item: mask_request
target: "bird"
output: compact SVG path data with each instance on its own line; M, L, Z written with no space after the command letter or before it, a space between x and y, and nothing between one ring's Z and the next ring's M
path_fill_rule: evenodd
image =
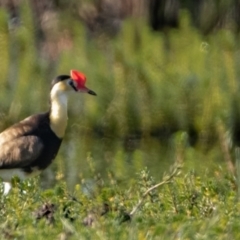
M4 194L7 194L11 188L11 184L10 184L12 177L17 176L20 180L24 180L29 177L40 173L50 165L57 155L63 139L67 125L68 117L68 99L70 94L74 92L81 93L87 93L91 95L97 95L96 93L85 86L86 81L86 77L83 73L76 70L71 70L69 75L60 75L53 79L51 83L50 98L50 109L46 112L32 115L11 126L0 133L0 178L5 183L4 188Z

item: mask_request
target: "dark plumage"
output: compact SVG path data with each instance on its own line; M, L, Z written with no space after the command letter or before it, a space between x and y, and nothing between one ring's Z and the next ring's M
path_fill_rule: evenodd
M72 69L71 76L63 75L56 77L52 82L50 97L50 108L49 112L33 115L10 127L0 134L0 177L5 181L10 181L12 176L16 175L23 179L33 173L43 170L48 167L56 156L60 147L65 131L67 124L67 102L69 93L74 92L85 92L93 95L97 95L94 92L85 87L86 78L85 75Z
M27 173L31 173L33 169L37 167L40 170L42 170L49 166L56 155L58 151L62 141L62 139L57 137L50 127L49 111L48 113L39 114L31 116L18 123L7 129L2 133L0 135L0 144L1 148L0 155L0 169L5 169L20 168Z
M57 77L52 80L51 85L51 90L52 88L56 83L72 78L68 75L61 75Z

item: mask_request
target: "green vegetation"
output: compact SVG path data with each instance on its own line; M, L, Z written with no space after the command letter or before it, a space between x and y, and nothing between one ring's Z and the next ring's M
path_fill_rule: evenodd
M56 29L55 37L66 41L56 53L57 59L49 77L48 63L52 66L52 61L45 59L36 51L34 43L34 32L27 17L23 25L10 34L6 26L1 34L0 48L2 57L1 68L1 112L7 114L9 119L13 122L18 119L47 107L47 97L50 80L59 73L68 73L70 69L75 68L85 72L88 77L88 85L98 93L98 99L86 97L83 105L76 97L69 107L74 124L81 113L80 124L90 131L97 130L102 131L105 135L118 136L124 136L130 133L141 132L144 136L165 127L175 130L188 130L189 127L194 128L197 133L208 137L216 132L215 126L219 118L230 129L234 116L234 102L239 99L237 95L238 85L238 57L237 53L239 46L234 34L229 30L222 30L204 39L190 24L186 13L183 14L180 30L171 30L167 35L152 32L144 22L127 21L123 25L121 33L114 39L109 39L106 35L101 35L90 41L83 26L74 18L59 19L61 28L66 28L66 32ZM15 56L11 55L11 48L14 44L15 50ZM68 29L66 24L70 22L73 27Z
M134 212L134 209L142 198L143 193L156 183L147 169L143 170L136 174L135 179L127 182L123 188L111 174L104 180L98 177L97 181L87 184L82 178L82 184L76 185L72 193L68 191L64 182L59 182L54 188L43 190L39 188L38 179L20 183L15 178L13 191L7 196L1 196L0 225L1 239L134 239L217 239L239 239L240 235L239 230L239 203L233 179L226 174L220 169L216 169L214 177L206 173L200 176L193 172L181 173L176 165L170 172L172 178L168 183L169 175L164 175L165 183L147 194L141 206ZM91 178L96 179L96 175Z
M10 32L8 28L6 12L0 8L0 48L1 52L0 73L0 130L27 116L47 109L50 80L58 74L66 74L71 69L77 69L86 73L88 80L87 85L99 95L95 98L90 96L73 96L69 106L69 124L67 134L58 157L51 167L50 174L45 173L41 180L35 178L25 182L13 181L14 188L8 196L3 196L0 192L0 238L11 239L171 239L239 239L239 187L231 169L234 158L229 148L229 142L225 137L227 132L231 133L237 128L239 117L239 39L228 29L223 29L205 38L190 24L187 12L182 12L180 28L162 33L154 33L147 26L145 21L133 19L124 22L121 32L113 38L103 34L91 38L80 21L67 12L58 17L53 29L49 29L41 50L37 48L38 40L35 35L31 12L27 5L21 7L22 25ZM169 165L181 164L182 168L181 173L165 184L149 193L130 221L127 219L145 191L163 178L163 173L170 174ZM92 226L84 226L83 221L90 213L94 221ZM102 207L108 205L110 210L101 217Z

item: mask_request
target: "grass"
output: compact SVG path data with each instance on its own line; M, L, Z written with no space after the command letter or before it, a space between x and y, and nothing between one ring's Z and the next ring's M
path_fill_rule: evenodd
M13 122L33 112L40 111L47 107L47 98L50 80L60 73L68 73L70 69L74 68L85 72L88 77L88 86L98 93L97 101L93 98L89 98L81 104L76 99L75 104L70 104L71 119L75 122L80 112L83 117L79 123L90 131L99 131L103 134L122 137L137 132L146 135L157 133L167 128L169 131L188 130L192 127L199 135L202 134L209 139L216 131L214 127L218 118L222 119L227 128L231 128L236 117L234 102L238 102L237 89L239 88L237 79L238 73L237 39L231 31L224 29L208 37L201 36L189 23L187 14L183 13L180 29L169 31L168 34L154 33L148 28L144 21L126 21L123 25L122 31L114 40L102 35L89 41L86 35L86 30L81 23L67 15L64 19L59 18L59 27L54 30L54 34L46 31L47 37L46 44L51 45L54 41L59 41L61 51L57 49L54 56L45 57L44 49L35 49L35 37L29 11L25 5L22 9L24 18L23 24L13 32L8 32L6 19L3 10L1 25L5 27L0 36L0 48L2 52L1 74L0 83L2 87L1 102L1 111ZM71 28L66 28L67 22L71 22ZM55 49L50 47L49 52Z
M181 12L180 28L162 33L155 33L150 30L144 20L128 20L124 22L120 33L114 39L102 34L90 39L83 24L71 14L60 11L51 31L47 30L43 48L37 48L39 41L36 37L32 20L33 16L27 4L21 3L21 25L13 31L8 30L7 15L6 10L0 9L0 48L1 52L0 73L0 130L31 114L43 111L48 108L48 96L50 80L58 74L67 74L71 68L85 72L88 78L87 86L97 92L97 98L86 96L76 96L71 99L69 106L69 121L68 130L59 154L51 168L52 172L41 179L34 179L24 182L13 179L14 187L9 195L3 196L0 192L0 236L4 239L166 239L239 239L239 187L229 164L234 162L234 158L225 135L228 131L231 135L238 126L239 114L239 46L238 39L230 29L223 29L208 36L203 36L191 25L187 12ZM174 177L171 182L160 187L149 193L130 221L128 216L148 189L161 181L164 172L171 174L169 167L176 162L182 162L182 173Z
M16 178L12 181L14 186L10 194L6 196L1 195L0 224L0 231L3 239L129 239L205 239L213 238L224 239L239 239L239 202L234 179L220 168L216 170L213 176L206 173L200 177L194 171L180 173L178 167L174 166L164 178L166 182L149 192L143 200L142 196L145 191L157 183L146 168L136 174L135 180L130 181L126 184L120 184L110 173L107 181L96 176L92 176L93 181L88 186L82 178L82 185L76 185L73 191L69 192L64 182L60 181L55 187L45 190L39 189L39 179L34 179L24 182L18 182ZM131 215L133 209L141 199L144 203ZM172 171L176 171L169 183L167 179Z

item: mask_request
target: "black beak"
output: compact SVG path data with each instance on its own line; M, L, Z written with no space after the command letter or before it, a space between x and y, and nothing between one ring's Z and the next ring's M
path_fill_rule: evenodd
M90 90L88 90L87 94L88 92L88 94L96 96L97 95L94 91Z

